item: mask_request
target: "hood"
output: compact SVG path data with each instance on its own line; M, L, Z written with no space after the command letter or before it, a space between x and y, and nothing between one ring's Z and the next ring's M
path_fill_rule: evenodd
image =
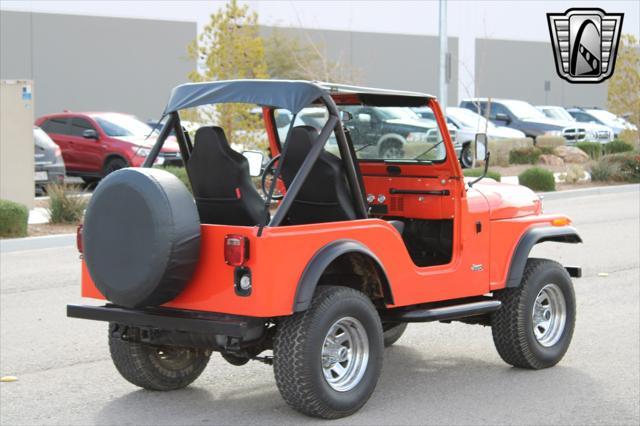
M556 126L560 129L568 127L581 127L579 123L571 121L560 120L556 120L545 117L543 118L530 118L524 119L521 121L526 122L544 124L552 126Z
M487 135L490 139L491 137L498 138L524 138L527 136L521 131L516 129L505 127L499 126L487 129Z
M495 180L485 178L472 187L482 194L488 203L490 220L496 220L514 218L538 214L542 213L542 204L538 195L528 188L520 185L509 184L496 182ZM473 178L465 178L465 182L475 179Z
M155 143L158 136L152 135L147 138L146 136L119 136L113 138L125 142L130 143L139 147L152 148ZM166 140L163 147L161 151L164 152L175 152L179 151L179 147L176 140L175 136L169 136Z

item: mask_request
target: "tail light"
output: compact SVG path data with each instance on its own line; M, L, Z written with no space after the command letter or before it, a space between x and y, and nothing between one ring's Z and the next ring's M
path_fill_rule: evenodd
M77 228L76 237L76 242L77 248L80 253L83 253L83 224L79 224Z
M54 151L54 155L56 158L61 157L61 149L60 147L56 145Z
M229 234L225 236L224 247L224 255L226 263L233 266L242 266L247 260L249 256L249 242L247 238L241 235Z

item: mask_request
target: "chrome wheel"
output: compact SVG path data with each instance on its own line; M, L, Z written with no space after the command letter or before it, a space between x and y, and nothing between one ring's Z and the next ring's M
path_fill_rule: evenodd
M322 350L322 369L326 381L335 391L345 392L354 388L361 380L367 368L369 357L369 343L366 331L361 322L352 317L345 317L333 323L325 337Z
M560 288L555 284L547 284L539 292L535 300L532 313L533 332L538 342L545 347L550 347L554 345L559 341L563 334L566 322L567 311L565 298Z

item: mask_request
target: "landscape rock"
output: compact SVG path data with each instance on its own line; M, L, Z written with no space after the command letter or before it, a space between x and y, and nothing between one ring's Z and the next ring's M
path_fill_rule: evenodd
M544 165L555 166L560 166L564 165L564 160L560 157L555 155L549 154L542 154L539 158L539 163Z
M589 156L585 152L580 149L576 147L568 146L559 146L554 149L554 154L559 157L563 159L565 163L574 163L581 164L585 163L589 161Z

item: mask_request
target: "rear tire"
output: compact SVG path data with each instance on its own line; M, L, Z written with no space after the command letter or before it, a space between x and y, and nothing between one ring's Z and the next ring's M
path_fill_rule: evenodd
M550 260L532 258L527 261L520 287L508 288L495 293L495 297L502 302L502 307L492 315L492 332L495 346L502 359L509 364L519 368L536 369L548 368L556 364L562 359L570 344L574 329L576 314L575 294L570 277L562 265Z
M328 419L333 419L351 415L364 405L375 389L381 370L384 353L382 327L377 311L369 299L362 293L346 287L320 286L316 291L309 309L286 318L278 326L274 343L274 372L277 385L284 400L297 411L312 416Z
M148 344L126 341L121 338L114 337L109 333L109 346L112 359L117 370L126 380L135 385L148 390L165 391L180 389L186 387L199 377L205 368L209 360L211 352L205 349L152 346Z
M384 347L390 347L400 339L406 330L408 323L399 323L401 324L396 324L386 328L383 324L384 334Z

